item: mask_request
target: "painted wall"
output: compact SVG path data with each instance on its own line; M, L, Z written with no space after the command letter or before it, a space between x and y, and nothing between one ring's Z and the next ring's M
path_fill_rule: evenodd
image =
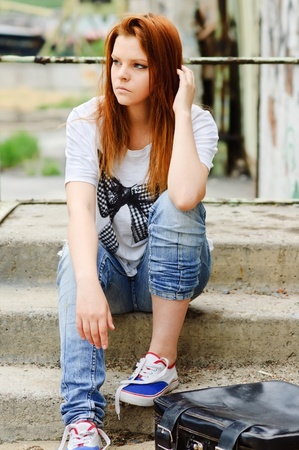
M259 126L260 140L259 163L259 197L266 199L282 200L299 198L299 80L299 66L285 65L262 65L261 70L260 93L260 122ZM268 57L273 56L282 57L299 55L299 0L263 0L261 11L261 56Z

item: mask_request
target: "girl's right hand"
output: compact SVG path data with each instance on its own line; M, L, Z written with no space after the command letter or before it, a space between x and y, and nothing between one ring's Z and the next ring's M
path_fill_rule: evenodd
M189 111L190 113L195 93L195 82L194 75L193 71L185 66L183 65L181 69L177 69L177 73L179 77L179 88L174 101L173 108L174 112Z
M85 282L87 283L83 286L77 286L77 300L76 323L79 334L82 339L87 339L91 344L96 346L98 349L103 348L105 351L108 347L108 331L115 329L109 306L106 298L99 283L98 282L92 283Z

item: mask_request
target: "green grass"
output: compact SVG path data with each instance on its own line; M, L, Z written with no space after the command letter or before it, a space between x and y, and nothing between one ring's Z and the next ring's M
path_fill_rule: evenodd
M24 171L26 176L30 177L41 176L47 177L58 176L62 176L62 171L59 162L52 158L39 158L37 159L24 161L23 166Z
M62 6L63 2L63 0L15 0L19 3L37 6L42 7L55 8L59 8Z
M11 137L0 143L0 168L3 169L15 167L21 165L24 161L36 158L38 157L40 152L37 139L25 131L19 131L12 135Z
M44 162L41 172L43 176L60 176L61 174L61 172L56 162L50 159L45 159Z
M50 158L40 158L40 151L37 138L25 131L18 131L2 142L0 142L0 170L9 169L16 167L22 167L27 175L28 176L42 175L43 176L61 176L61 171L58 162Z
M55 103L47 104L43 104L39 105L38 109L42 110L51 109L71 109L79 105L80 104L85 102L91 98L87 96L82 98L74 97L67 97Z

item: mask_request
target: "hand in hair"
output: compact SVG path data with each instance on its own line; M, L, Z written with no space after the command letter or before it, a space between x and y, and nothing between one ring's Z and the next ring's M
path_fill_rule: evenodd
M186 67L187 66L182 66L182 68L177 70L178 75L180 80L179 87L178 91L174 100L173 109L175 113L179 110L185 110L189 112L191 111L192 104L194 99L195 91L195 84L194 75L193 71Z

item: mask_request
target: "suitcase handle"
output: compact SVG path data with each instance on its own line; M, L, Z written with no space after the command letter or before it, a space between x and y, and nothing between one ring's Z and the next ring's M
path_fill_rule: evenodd
M233 450L239 438L242 433L250 428L255 424L253 423L237 420L236 421L232 423L227 427L225 428L221 434L218 444L219 445L215 447L215 450Z

